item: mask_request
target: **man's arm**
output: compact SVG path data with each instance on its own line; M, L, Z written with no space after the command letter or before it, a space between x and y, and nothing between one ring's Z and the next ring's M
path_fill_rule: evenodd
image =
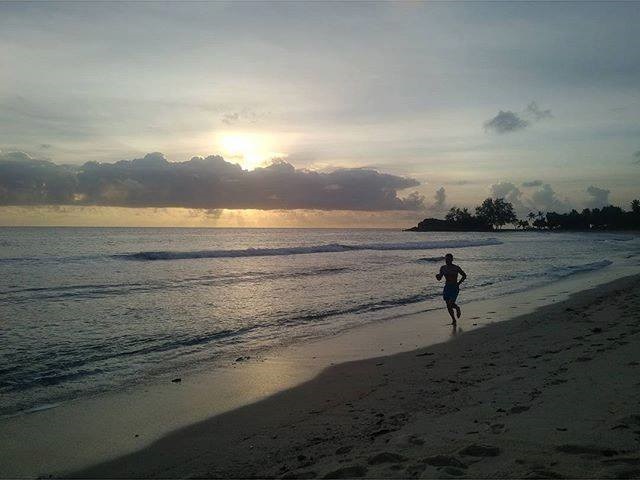
M442 273L443 267L441 267L439 272L440 273L436 274L436 278L439 282L441 280L443 276L443 271Z
M458 271L461 275L461 278L457 285L459 285L466 280L467 276L465 272L459 267L458 266Z

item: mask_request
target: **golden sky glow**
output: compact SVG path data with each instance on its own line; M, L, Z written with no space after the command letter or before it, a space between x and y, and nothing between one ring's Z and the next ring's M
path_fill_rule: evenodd
M229 132L221 132L216 135L216 147L215 151L219 151L227 160L239 163L245 170L251 170L264 165L274 158L286 158L286 153L275 151L276 139L273 135L261 133Z
M61 226L150 227L208 227L231 228L284 228L305 227L328 228L405 228L416 223L416 213L411 211L401 212L361 212L345 211L289 210L221 209L212 210L177 208L137 208L61 206L52 207L41 206L26 207L0 207L0 226Z

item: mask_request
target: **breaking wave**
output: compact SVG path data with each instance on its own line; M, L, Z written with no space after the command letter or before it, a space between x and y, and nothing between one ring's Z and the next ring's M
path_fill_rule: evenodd
M223 258L269 256L281 256L320 253L335 253L364 250L388 251L407 250L423 250L447 248L460 248L481 246L498 245L504 243L494 238L473 240L438 241L416 242L390 243L357 244L353 245L335 243L331 244L276 248L253 248L233 250L170 251L148 251L131 254L117 255L117 257L132 260L146 261L161 260L174 260L208 258Z

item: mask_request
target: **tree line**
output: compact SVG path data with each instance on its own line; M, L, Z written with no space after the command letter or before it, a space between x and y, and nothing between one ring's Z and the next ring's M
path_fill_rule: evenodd
M525 218L518 219L513 204L502 198L487 198L472 213L466 208L452 207L446 215L444 220L429 218L423 220L417 226L408 230L417 231L453 230L458 231L487 231L499 229L506 225L513 225L516 229L527 230L613 230L640 229L640 200L636 199L632 201L628 212L620 207L611 205L600 208L591 209L587 208L579 212L574 209L567 213L547 212L529 212Z

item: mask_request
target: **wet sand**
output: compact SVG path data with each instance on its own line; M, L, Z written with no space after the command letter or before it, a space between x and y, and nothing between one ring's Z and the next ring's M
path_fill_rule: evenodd
M632 276L574 295L568 300L544 307L526 315L460 334L452 341L397 355L344 363L328 368L312 380L258 402L175 431L135 453L73 473L75 477L101 478L252 477L316 478L385 477L407 478L477 477L524 478L640 478L640 276ZM475 321L464 317L460 325Z

